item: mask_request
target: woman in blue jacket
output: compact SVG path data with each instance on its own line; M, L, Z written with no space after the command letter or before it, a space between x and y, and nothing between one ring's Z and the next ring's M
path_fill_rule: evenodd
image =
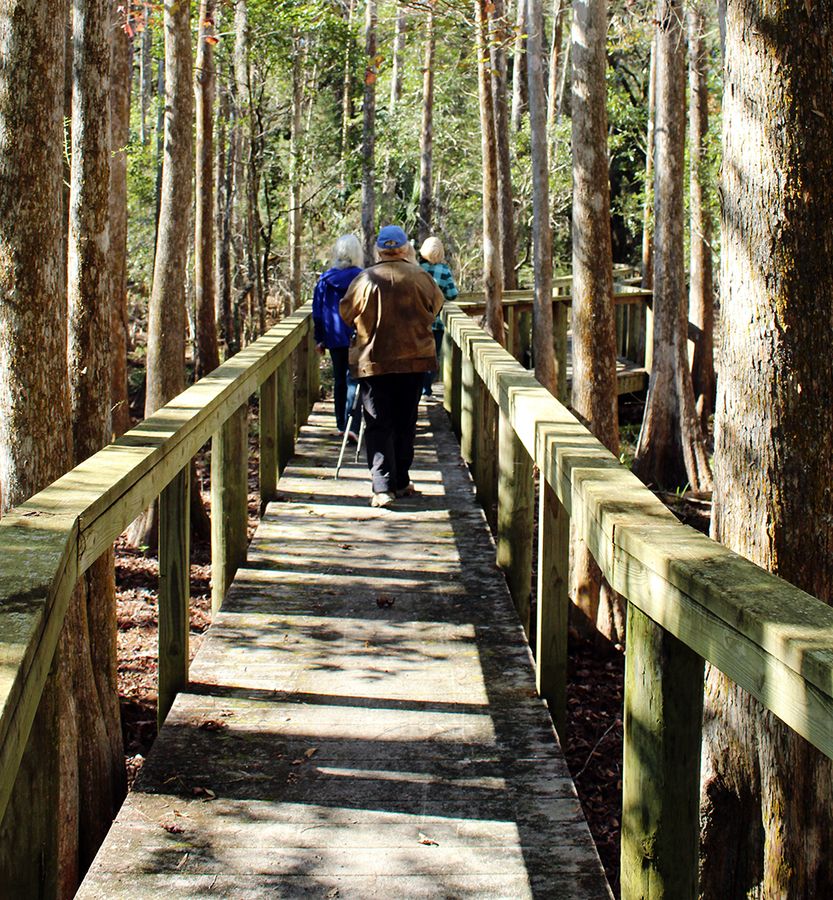
M362 271L363 253L359 239L352 233L338 238L334 246L331 267L320 276L314 291L313 306L314 337L319 354L329 349L333 367L334 387L334 402L337 427L340 435L348 428L348 421L357 385L349 375L348 350L352 332L340 317L339 304L354 278ZM356 438L358 415L349 423L350 437Z

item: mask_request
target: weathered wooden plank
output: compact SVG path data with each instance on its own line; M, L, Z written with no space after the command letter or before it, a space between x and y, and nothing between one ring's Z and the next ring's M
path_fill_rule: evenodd
M653 897L686 900L698 897L700 750L702 738L703 683L704 665L700 657L632 605L628 610L625 688L623 783L623 824L621 844L621 881L623 897Z
M190 610L190 466L186 466L162 492L159 499L159 578L158 601L158 702L157 719L161 727L176 696L188 683Z
M259 403L259 485L262 509L269 502L275 499L278 475L278 373L276 372L263 382L260 388Z
M221 607L227 590L238 568L245 562L247 542L248 447L248 406L243 404L226 422L212 441L211 468L212 584L212 610L217 612Z

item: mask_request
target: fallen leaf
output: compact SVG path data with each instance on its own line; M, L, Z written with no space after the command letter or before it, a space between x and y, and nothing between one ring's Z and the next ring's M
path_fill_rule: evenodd
M424 845L435 846L439 846L438 842L433 840L421 832L419 832L419 843Z
M340 892L338 887L332 887L326 895L327 900L331 900L340 896Z
M394 605L395 599L392 595L388 594L378 594L376 600L377 606L381 608L389 608Z
M199 725L199 729L213 732L221 731L228 728L227 723L211 719L203 722Z
M216 799L216 793L207 787L197 786L191 789L194 796L203 797L208 801Z
M304 754L307 759L311 758L317 751L318 749L317 747L314 747L307 749Z
M184 833L184 828L176 823L164 822L160 823L161 827L169 833L174 834L179 834Z

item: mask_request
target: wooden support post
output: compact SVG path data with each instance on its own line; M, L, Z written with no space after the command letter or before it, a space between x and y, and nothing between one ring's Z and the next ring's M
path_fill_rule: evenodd
M455 434L459 439L461 435L461 413L462 391L462 351L458 344L453 343L451 357L452 357L450 398L451 408L450 412L452 428Z
M158 598L158 698L157 721L161 728L178 692L188 685L190 606L190 462L174 478L159 496L159 575Z
M499 416L499 462L497 532L497 564L505 573L510 592L527 636L530 632L530 603L532 560L533 510L533 468L531 458L516 434L507 415L501 410Z
M622 897L647 897L671 900L694 900L698 895L699 794L704 662L701 658L630 603L627 615L627 645L625 683L623 794L621 857Z
M309 343L303 339L299 344L295 352L295 437L299 433L302 426L307 422L309 411L309 384L310 380L309 369Z
M320 395L320 357L316 350L313 327L310 325L308 341L309 380L308 382L309 396L308 394L307 418L312 411Z
M278 375L276 371L261 384L259 400L259 478L261 509L261 515L267 503L275 499L277 491L278 462Z
M440 363L442 368L442 375L444 388L443 393L443 405L446 411L451 415L452 407L453 379L453 343L447 328L445 329L443 337L443 343Z
M506 348L513 357L517 360L519 359L519 324L518 309L513 305L506 305L504 308L506 320L508 328Z
M639 300L638 302L631 304L628 325L628 359L638 366L644 365L645 359L646 319L646 304L644 300Z
M277 469L279 475L283 472L294 453L294 443L296 430L295 417L293 359L289 356L277 371Z
M221 430L212 438L211 475L212 576L212 612L218 611L239 566L245 562L247 546L247 498L248 488L247 405L244 404L230 416Z
M567 349L568 309L566 303L560 301L553 304L553 337L556 372L556 398L564 404L568 403L567 388Z
M651 304L646 304L645 309L645 338L644 361L644 367L649 375L652 370L654 329L653 324L653 313Z
M478 426L476 414L476 384L477 378L470 354L471 348L467 345L463 350L461 362L461 392L460 415L460 445L462 458L471 465L474 461L476 451L475 442L475 436Z
M564 742L566 723L566 704L568 616L569 606L568 583L570 526L567 512L546 480L541 475L539 489L539 514L537 598L536 678L539 695L547 702L560 738Z
M497 523L496 513L497 505L497 471L498 457L497 434L497 406L484 382L478 377L476 381L476 417L477 425L475 439L474 478L477 490L477 499L484 510L488 522L494 533Z
M525 367L530 368L534 368L534 361L532 358L532 313L528 311L524 311L519 314L518 361Z
M616 352L617 356L623 356L624 354L625 320L625 307L621 304L615 304L615 311L616 345Z

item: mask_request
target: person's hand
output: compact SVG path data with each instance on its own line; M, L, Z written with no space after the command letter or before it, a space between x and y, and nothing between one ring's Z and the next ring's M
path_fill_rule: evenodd
M319 355L323 356L325 353L325 347L323 343L317 343L316 346L316 351L317 351Z

